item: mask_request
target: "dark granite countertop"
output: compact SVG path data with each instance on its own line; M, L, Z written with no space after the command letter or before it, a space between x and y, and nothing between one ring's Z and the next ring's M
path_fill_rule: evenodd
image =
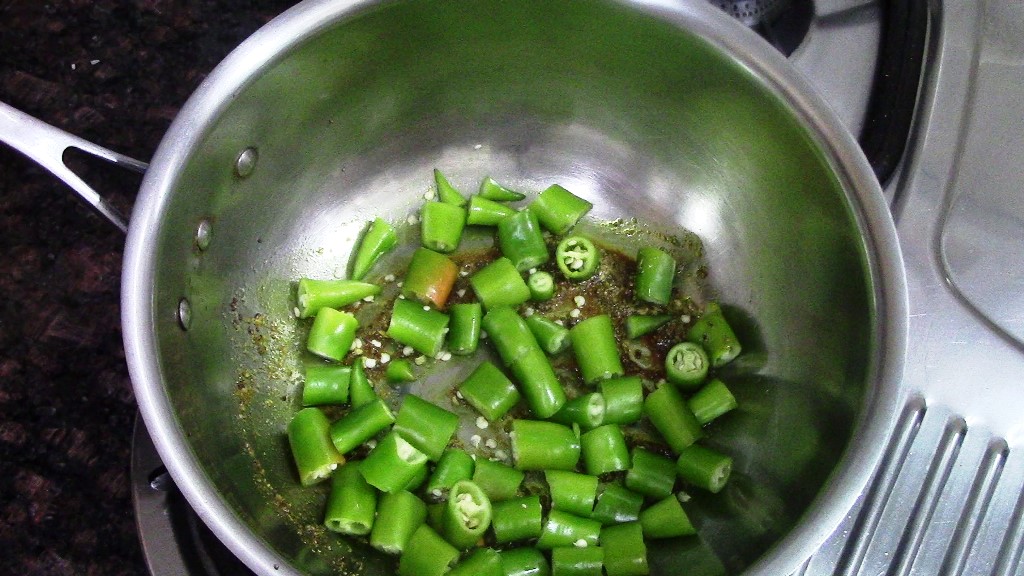
M145 574L146 570L136 535L129 476L132 431L136 408L124 360L119 319L119 288L123 235L89 208L51 175L4 146L0 150L0 416L0 574L101 575ZM57 0L0 0L0 100L81 137L142 160L149 159L180 106L219 60L257 28L295 2L291 0ZM141 177L109 167L75 162L81 174L125 213L129 213Z

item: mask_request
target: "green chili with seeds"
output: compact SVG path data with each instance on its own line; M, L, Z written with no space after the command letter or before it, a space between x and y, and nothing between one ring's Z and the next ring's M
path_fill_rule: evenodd
M600 253L596 246L587 238L580 236L571 236L560 241L556 248L556 263L565 278L572 281L581 281L591 278L597 272L600 261Z

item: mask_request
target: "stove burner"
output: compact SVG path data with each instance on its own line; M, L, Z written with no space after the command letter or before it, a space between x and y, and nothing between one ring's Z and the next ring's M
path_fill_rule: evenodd
M811 0L708 0L713 4L760 34L787 57L800 45L809 31L814 12Z

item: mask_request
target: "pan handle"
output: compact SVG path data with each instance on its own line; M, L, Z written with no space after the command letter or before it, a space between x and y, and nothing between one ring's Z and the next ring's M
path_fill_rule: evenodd
M70 149L76 149L112 163L140 173L146 170L147 164L104 148L45 123L0 101L0 140L45 168L70 187L92 207L123 232L127 232L128 226L126 217L77 175L65 164L64 155Z

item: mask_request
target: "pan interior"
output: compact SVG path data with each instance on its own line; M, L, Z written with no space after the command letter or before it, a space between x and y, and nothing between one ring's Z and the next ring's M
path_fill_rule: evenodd
M362 8L297 44L239 91L183 163L156 239L159 263L153 288L154 323L164 384L183 433L204 468L194 481L210 481L255 534L298 569L313 573L391 574L391 559L325 531L320 520L326 487L299 488L285 439L284 429L298 405L305 324L292 317L294 281L301 277L344 277L350 251L366 221L379 215L399 224L418 209L436 166L466 192L488 175L516 190L536 192L556 181L593 202L596 220L631 219L658 231L693 231L701 237L709 268L708 295L722 301L746 351L725 374L742 408L715 425L709 442L736 457L734 479L721 495L695 495L689 506L707 541L668 540L651 546L652 574L737 572L759 557L790 530L822 491L848 443L869 391L874 324L871 280L850 199L809 131L765 82L706 42L662 19L616 3L593 1L428 0ZM248 147L256 150L255 168L242 178L235 161ZM183 331L175 315L182 297L191 303L191 326ZM195 233L204 221L210 226L209 245L200 250ZM444 386L440 371L421 386Z

